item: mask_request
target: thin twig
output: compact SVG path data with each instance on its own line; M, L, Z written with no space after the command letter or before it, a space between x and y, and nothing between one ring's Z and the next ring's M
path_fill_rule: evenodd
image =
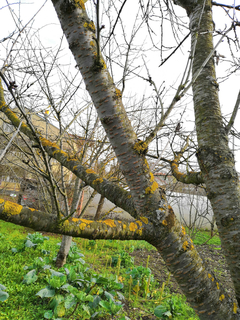
M16 131L11 138L6 147L3 151L1 155L0 156L0 162L1 162L7 151L11 145L13 141L18 133L21 127L22 123L22 121L21 121Z
M234 109L231 117L225 129L226 129L226 133L228 134L233 125L236 118L236 117L238 110L240 102L240 89L238 95L238 96L236 101Z

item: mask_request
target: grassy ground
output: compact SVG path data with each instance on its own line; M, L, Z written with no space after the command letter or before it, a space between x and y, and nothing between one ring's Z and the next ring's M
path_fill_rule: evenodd
M45 239L40 235L35 233L31 230L8 223L0 221L0 284L4 286L0 292L0 300L4 300L6 293L9 295L8 299L0 303L0 320L7 320L74 319L132 319L164 319L195 320L199 319L185 301L184 297L179 292L170 275L163 264L155 263L158 254L152 246L143 241L102 241L92 241L81 239L74 239L75 244L71 250L71 254L65 268L57 270L54 265L59 243L62 240L60 236L43 234L49 238ZM209 232L202 232L194 238L197 244L205 242L209 237ZM208 242L219 247L220 241L216 236ZM28 236L29 232L36 236Z

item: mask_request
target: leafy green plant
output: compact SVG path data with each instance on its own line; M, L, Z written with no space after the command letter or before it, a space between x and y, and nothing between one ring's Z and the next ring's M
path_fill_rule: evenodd
M45 236L44 236L40 233L38 232L36 232L32 234L29 233L27 237L27 240L31 241L34 244L40 244L44 242L45 240L49 240L49 237Z
M23 283L26 284L30 284L36 282L38 278L38 276L37 274L42 270L46 270L51 268L51 266L46 263L49 263L49 258L43 258L39 257L34 259L33 265L24 267L24 270L31 270L24 276L23 281Z
M13 248L11 249L12 253L15 253L22 252L27 248L36 248L38 244L42 244L45 240L49 240L49 237L43 236L41 233L37 232L32 234L28 233L28 234L25 241L23 241L23 245L22 243L18 248ZM44 250L43 254L48 254L48 252Z
M157 306L154 310L154 315L158 317L159 318L164 319L172 317L172 313L168 310L168 308L162 305Z
M136 292L142 291L142 292L146 293L146 291L149 291L150 287L153 283L154 282L154 278L151 272L150 268L148 268L141 266L137 266L132 269L128 269L126 272L126 279L127 279L129 283L130 278L133 291Z
M119 258L121 262L121 267L125 267L124 268L128 267L132 267L134 264L134 258L129 255L128 252L124 251L120 251L118 255L119 256L112 256L111 266L116 267L118 263Z
M112 295L110 293L106 292L105 293L106 298L107 296L107 300L103 301L102 299L99 303L103 308L107 310L107 314L108 313L112 316L118 313L123 306L123 305L120 301L116 301Z
M47 285L39 291L36 295L43 299L49 299L49 306L51 309L46 311L43 316L47 319L52 319L52 317L62 317L69 313L71 308L73 309L71 315L75 312L76 308L81 309L88 316L95 316L103 312L102 309L111 314L114 314L120 310L123 306L115 298L124 299L123 295L117 291L123 289L123 284L117 282L116 277L113 275L108 278L103 277L100 275L92 273L91 269L85 267L80 262L75 260L76 265L71 265L67 264L64 268L60 268L58 272L52 269L45 269L48 274L46 278ZM36 276L35 269L33 269L32 274L28 275L31 279L35 280ZM101 302L106 301L106 304L101 305ZM111 296L111 302L109 299Z
M182 296L178 295L173 295L168 299L167 299L160 305L155 308L154 311L155 316L156 316L161 319L177 319L181 320L190 319L190 315L194 315L192 309L185 304L185 300Z
M96 241L94 240L89 240L87 246L88 249L94 249L96 244Z
M72 242L70 248L69 253L67 258L67 262L69 263L78 261L82 264L86 263L85 262L82 258L83 257L85 256L80 252L80 251L77 246L75 242Z

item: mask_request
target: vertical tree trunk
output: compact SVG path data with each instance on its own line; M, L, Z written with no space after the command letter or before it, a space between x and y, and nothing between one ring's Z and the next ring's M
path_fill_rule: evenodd
M66 262L67 257L71 246L72 241L72 237L71 236L63 235L62 238L61 245L57 255L56 262L56 267L59 268L63 266Z
M190 27L192 35L192 52L195 52L193 63L193 79L200 69L201 73L193 84L193 91L195 118L198 142L198 150L197 155L199 164L204 177L207 190L207 196L211 203L220 235L223 250L224 250L235 288L238 304L240 304L240 205L239 182L234 163L234 157L228 145L228 140L221 112L218 95L218 87L216 80L215 68L213 55L214 51L213 46L213 27L211 1L207 0L203 10L204 0L198 0L191 12L189 16L190 20ZM212 55L205 67L204 62L211 53Z
M66 261L71 245L72 241L72 237L71 236L63 235L62 238L61 245L57 255L56 262L56 267L60 268L61 267L66 263ZM76 210L77 210L81 196L81 188L80 190L81 180L78 178L76 178L73 197L70 211L72 212Z

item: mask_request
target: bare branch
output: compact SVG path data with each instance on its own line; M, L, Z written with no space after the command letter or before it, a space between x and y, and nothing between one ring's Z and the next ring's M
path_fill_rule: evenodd
M240 91L239 91L237 99L235 105L232 115L226 127L226 130L227 134L229 133L231 128L233 125L237 115L238 109L239 111L240 97Z

